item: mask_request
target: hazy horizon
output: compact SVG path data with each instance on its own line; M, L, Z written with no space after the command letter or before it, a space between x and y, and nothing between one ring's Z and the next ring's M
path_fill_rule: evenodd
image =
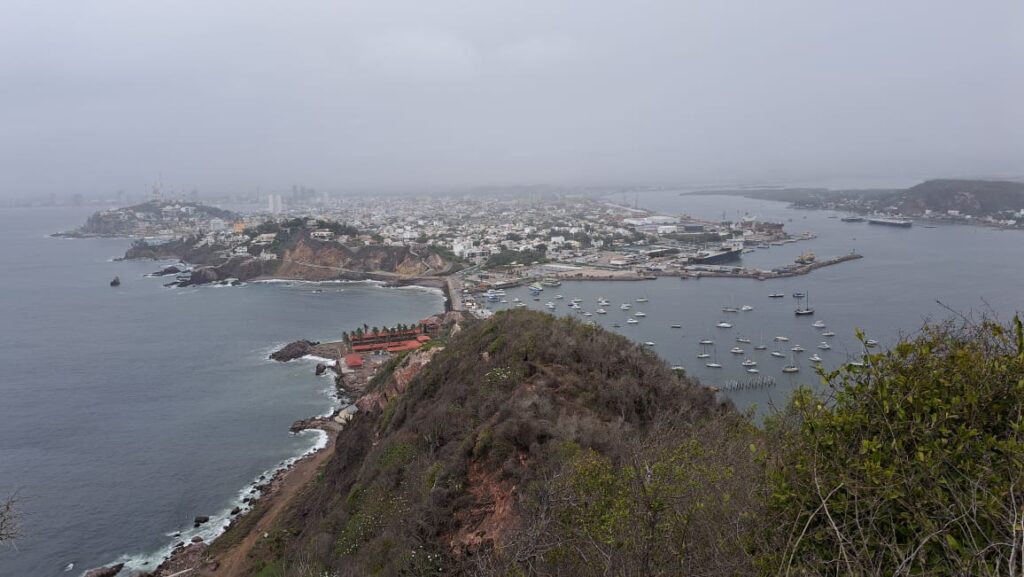
M0 156L0 198L144 193L159 179L170 189L199 189L203 195L283 190L297 183L325 190L406 190L542 184L554 186L864 182L911 184L924 178L970 176L1020 178L1024 173L1024 80L1017 69L1024 58L1024 3L1009 0L980 3L937 1L830 3L789 0L768 3L651 1L610 5L579 2L352 2L341 5L285 5L261 1L135 3L121 0L67 3L15 0L0 23Z

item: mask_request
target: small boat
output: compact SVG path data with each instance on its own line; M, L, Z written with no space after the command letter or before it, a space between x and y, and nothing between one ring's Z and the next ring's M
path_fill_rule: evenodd
M764 338L763 331L762 331L760 340L759 344L758 344L754 346L754 350L765 350L768 348L767 347L764 342Z
M745 305L741 306L740 310L744 312L748 312L754 310L754 307L749 305Z
M629 304L621 304L620 306L620 310L629 310L631 307L631 305Z
M550 301L545 304L545 306L549 309L555 309L556 304Z
M607 312L604 308L600 308L595 311L598 314L607 314Z
M818 346L817 344L817 348L823 350L828 350L832 348L830 344L824 341L822 341Z
M643 297L639 297L641 298L636 298L635 301L639 303L644 303L648 302L648 299Z
M116 276L110 281L109 286L114 287L120 286L121 282L118 276Z
M697 355L697 358L701 358L701 359L705 358L709 358L711 356L710 353L704 352L702 352Z
M731 349L730 350L731 353L736 354L743 354L744 350L741 348L737 346L736 346Z
M805 293L801 292L795 292L791 295L795 298L803 298L807 295Z
M656 343L652 341L648 341L644 342L645 347L646 346L651 347L655 346Z
M865 363L862 361L852 361L848 363L848 366L853 367L861 368L865 366Z
M674 365L670 367L671 370L676 371L683 371L686 369L681 365Z
M797 344L791 348L791 351L796 352L802 352L806 350L801 346L802 345Z
M779 358L784 358L785 355L780 351L776 350L771 352L771 356Z
M577 297L570 300L572 301L570 302L578 304L583 301L582 300L582 299Z
M732 313L736 313L740 311L734 307L722 307L722 312Z
M539 297L535 297L531 300L538 301L539 303L540 299Z
M836 333L832 331L826 331L822 333L821 332L821 336L826 337L834 337Z
M519 301L521 302L516 302L514 305L514 307L519 308L523 308L527 306L526 303Z
M755 368L749 368L745 371L748 373L755 374L759 373L759 370Z
M736 339L737 342L742 343L748 344L751 343L751 339L741 336L737 336Z
M813 354L813 355L809 357L809 360L813 362L818 363L822 362L823 359L818 355L817 354Z
M614 328L620 328L620 324L617 323L613 323L612 326Z
M740 364L745 367L752 367L757 365L757 362L747 358Z
M597 304L600 306L610 306L611 302L606 299L602 297L601 297L597 299Z
M583 316L587 317L591 317L592 315L593 314L589 312L585 312L584 311Z
M785 373L794 373L799 372L799 367L796 362L795 353L791 358L791 363L783 367L782 372Z
M563 295L559 294L554 297L556 300L560 300L564 299Z
M724 321L719 323L716 326L719 328L732 328L732 325L729 323Z
M511 300L515 303L519 303L521 300L519 297L515 297Z
M537 283L533 283L528 286L528 289L532 292L538 293L542 291L543 291L543 286Z
M634 318L629 318L631 319L627 319L627 323L630 324L637 324L639 321Z
M776 336L775 338L774 336L774 341L779 342L788 342L790 338L783 336Z
M818 320L811 324L813 325L810 326L817 328L825 328L826 324L821 320Z
M723 366L722 365L716 362L709 362L711 363L706 363L705 367L714 368L720 368Z
M807 300L803 306L800 305L798 301L798 307L793 311L795 315L799 316L814 315L814 309L809 306L809 296ZM802 293L793 293L796 294L804 294Z
M681 325L679 324L673 324L669 326L671 327L669 328L677 329L681 328Z
M785 295L782 293L772 293L768 295L770 299L771 298L783 298Z
M633 314L636 317L646 317L646 315L644 312L640 311L637 312Z
M711 345L715 342L711 339L704 339L700 341L699 340L699 344L704 345Z
M877 347L879 343L880 342L874 339L869 339L865 341L865 346L871 348Z
M509 301L506 299L500 299L499 303L507 304Z

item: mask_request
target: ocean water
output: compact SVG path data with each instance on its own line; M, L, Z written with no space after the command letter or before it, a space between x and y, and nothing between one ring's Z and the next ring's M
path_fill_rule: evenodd
M47 238L48 233L77 226L89 215L88 209L0 209L0 496L17 492L24 515L24 536L15 547L0 547L0 577L76 575L89 568L118 561L151 568L179 530L190 539L192 517L201 514L215 518L197 534L208 536L220 528L227 513L257 477L324 441L317 433L288 434L291 422L333 409L331 378L314 376L312 361L277 363L265 359L276 346L300 338L330 341L357 324L381 325L415 321L444 309L439 292L413 289L390 289L367 283L252 283L241 287L169 289L161 285L169 280L143 276L161 267L155 262L111 262L128 247L124 239L66 240ZM107 285L115 274L123 281L117 289Z
M853 333L857 327L886 347L919 330L924 323L960 315L990 315L1005 321L1024 308L1024 232L959 225L905 228L842 222L829 212L790 209L784 203L746 199L732 196L686 195L670 192L640 194L639 206L667 214L687 214L707 220L736 219L746 214L785 224L789 233L816 232L818 238L743 254L742 264L765 269L787 264L808 249L823 259L855 251L865 258L815 270L808 275L776 280L713 278L690 280L663 278L653 281L564 282L561 287L548 287L535 301L524 287L508 291L509 304L489 303L490 309L508 308L515 297L542 311L548 301L556 303L555 312L594 321L639 342L654 342L654 350L670 364L678 364L705 383L725 387L748 383L758 377L774 378L774 386L722 391L740 407L764 411L785 401L795 385L821 386L809 357L817 352L827 368L858 358L865 350ZM807 292L816 315L795 316L793 292ZM709 337L716 344L707 351L716 355L722 369L706 368L698 341ZM569 298L582 298L581 308L593 314L589 318L568 308ZM599 296L611 300L607 315L595 314ZM791 339L777 345L787 358L771 357L778 335ZM801 372L789 375L780 370L795 358ZM758 375L747 373L742 361L748 358L757 362ZM724 313L722 307L752 305L750 312ZM648 315L632 326L625 321L639 310ZM734 325L730 330L715 327L723 319ZM763 335L767 351L754 351ZM820 319L828 328L818 330L810 325ZM816 348L821 341L830 341L830 351ZM789 349L798 343L807 350L795 354ZM736 342L738 335L752 339L750 345ZM744 349L743 355L728 352L734 345ZM825 330L836 332L833 338L819 336ZM785 293L785 298L771 299L769 293ZM633 304L629 312L618 308L625 302ZM637 303L636 298L649 298L648 303Z

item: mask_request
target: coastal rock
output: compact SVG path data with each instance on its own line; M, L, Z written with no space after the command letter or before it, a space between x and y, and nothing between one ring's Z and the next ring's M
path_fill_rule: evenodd
M289 344L271 354L269 358L276 361L285 362L311 354L312 348L320 343L303 339Z
M230 515L235 516L233 515L237 515L241 512L241 508L236 506L230 511Z
M114 565L93 569L85 573L83 577L113 577L119 573L124 566L124 563L120 563Z
M176 266L171 265L153 273L149 276L157 277L180 274L183 271Z
M207 523L210 519L210 517L208 516L196 516L194 519L194 527L198 527L203 524Z
M315 374L316 376L320 376L324 374L327 370L327 366L325 364L321 363L317 363L316 367L315 368Z
M200 543L204 541L203 537L196 535L198 536L194 536L191 540L191 543Z

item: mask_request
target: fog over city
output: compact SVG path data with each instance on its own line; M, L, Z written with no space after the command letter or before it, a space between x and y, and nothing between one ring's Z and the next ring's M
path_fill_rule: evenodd
M909 184L924 178L947 176L1021 177L1024 154L1024 4L1018 0L962 1L699 1L657 0L626 2L418 1L270 2L260 0L76 1L18 0L6 2L0 26L0 197L145 192L157 180L207 194L286 187L298 182L328 190L409 190L516 184L593 185L747 182Z

